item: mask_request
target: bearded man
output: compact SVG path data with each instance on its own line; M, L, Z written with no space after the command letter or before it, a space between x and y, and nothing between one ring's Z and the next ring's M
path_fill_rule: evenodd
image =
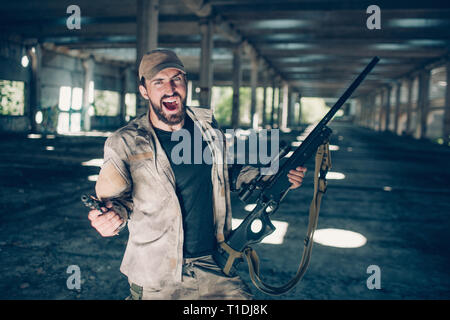
M114 236L128 224L129 238L120 269L128 278L132 299L250 299L252 295L249 289L239 276L231 277L226 276L212 258L212 253L218 243L223 242L231 231L230 183L224 142L210 109L186 106L186 73L183 64L174 52L169 50L154 50L143 56L139 67L140 95L150 103L147 113L131 121L124 127L116 131L105 141L104 160L96 185L97 197L106 203L105 213L97 210L91 210L88 216L93 227L104 237ZM175 152L178 141L172 137L182 129L193 139L189 151L180 158L179 153ZM306 169L299 167L288 175L293 188L300 186ZM237 185L247 182L256 175L257 169L243 168L238 176ZM202 150L200 159L193 159L197 150Z

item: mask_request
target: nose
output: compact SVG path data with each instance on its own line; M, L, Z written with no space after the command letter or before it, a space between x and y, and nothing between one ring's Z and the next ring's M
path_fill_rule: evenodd
M171 95L172 95L174 91L174 87L172 82L171 81L167 82L164 86L164 94Z
M167 95L171 96L176 90L176 85L173 81L169 81L165 84L164 89L164 94Z

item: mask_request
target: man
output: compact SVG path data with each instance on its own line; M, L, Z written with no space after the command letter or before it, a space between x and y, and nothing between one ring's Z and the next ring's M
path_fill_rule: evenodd
M140 93L149 103L148 112L112 134L105 143L104 160L96 186L97 197L105 202L109 210L105 215L95 209L88 213L93 227L104 237L115 236L128 222L129 238L120 270L127 276L130 283L131 299L250 299L251 295L247 287L239 277L227 277L213 260L211 255L217 243L224 241L231 230L230 186L224 146L215 128L211 110L186 106L186 73L183 65L175 53L169 50L154 50L143 57L139 67ZM191 144L191 150L182 150L188 154L197 149L203 150L201 161L179 161L187 156L177 153L177 141L172 141L173 134L177 134L184 130L192 137L202 137ZM297 168L288 175L293 188L300 186L306 168ZM238 178L238 185L256 176L255 170L245 168Z

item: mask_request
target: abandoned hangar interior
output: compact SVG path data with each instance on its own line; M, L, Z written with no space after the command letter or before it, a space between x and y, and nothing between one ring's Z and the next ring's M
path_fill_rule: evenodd
M0 141L4 155L1 169L2 184L1 211L17 211L17 217L2 215L1 253L12 256L18 249L33 268L34 278L24 276L17 266L25 264L18 257L2 263L2 298L67 298L71 299L103 297L117 299L124 295L107 295L90 284L95 279L108 286L110 280L97 269L85 267L73 259L75 253L57 237L48 239L49 243L61 242L60 254L64 263L54 257L53 249L43 249L42 262L29 258L24 234L19 239L13 222L46 209L46 205L68 206L79 199L78 192L92 190L98 167L86 165L81 170L94 179L82 182L69 171L75 168L69 155L77 153L79 159L101 158L104 137L146 111L148 107L138 92L137 64L144 53L156 48L167 48L175 51L186 66L188 81L187 105L212 108L222 127L247 129L280 128L287 134L307 127L308 98L321 98L330 107L375 55L381 60L344 107L337 120L354 129L337 128L340 135L351 129L367 139L367 149L380 147L380 154L396 157L407 141L410 146L402 156L409 165L383 163L381 169L373 169L373 173L385 170L390 175L363 182L361 170L372 170L360 163L353 180L349 174L347 183L355 184L353 201L359 201L359 192L378 193L368 185L380 183L382 193L395 190L397 186L409 186L398 192L420 192L423 198L413 207L418 217L422 208L449 213L448 189L450 130L450 2L434 0L377 0L133 0L111 1L0 0ZM401 283L386 293L356 289L346 292L336 285L328 296L317 288L304 293L294 292L290 299L311 298L450 298L450 284L448 270L450 255L447 250L437 261L436 271L431 278L422 277L422 291ZM65 269L73 261L81 265L85 273L84 291L68 291L65 287ZM383 219L401 219L399 211L412 199L405 195L401 206L388 194L365 202L375 210L372 200L387 202ZM37 284L36 278L54 272L64 290L53 289L42 295L43 290L53 286L50 281ZM442 229L427 231L448 238L448 220L445 215L432 221ZM421 242L408 233L405 242L428 253L426 245L443 248L441 244ZM79 220L81 206L77 212L69 213L54 230L66 231L69 223ZM117 265L121 255L110 253L105 264ZM345 144L339 152L356 152L358 147ZM354 284L354 276L341 276L345 286ZM409 176L416 169L423 180L416 182ZM93 262L90 252L85 252L77 258ZM399 180L392 180L402 168L409 171ZM50 186L35 190L38 183L48 180ZM279 280L275 263L271 280ZM372 157L379 151L366 151L364 157ZM46 261L49 251L58 263ZM412 224L423 226L424 220L417 218ZM387 279L400 278L399 273L392 272ZM33 236L42 231L30 226ZM48 247L41 240L34 248ZM275 252L262 248L268 257ZM86 239L94 239L92 235L84 231ZM423 170L424 160L432 167ZM55 218L53 212L41 216ZM405 259L404 263L413 264L415 260ZM326 284L321 283L320 289L326 290ZM38 203L31 210L29 203ZM385 141L393 142L387 149ZM61 166L46 162L57 161ZM328 265L324 258L319 264ZM58 152L58 140L62 151Z
M136 65L143 53L158 47L174 49L185 64L190 82L189 102L210 107L213 86L233 87L234 97L232 116L225 125L236 127L240 124L249 126L272 125L287 127L301 123L301 97L316 97L337 99L344 89L343 85L350 82L375 55L382 60L354 96L351 110L345 110L354 116L357 123L375 129L448 142L450 117L448 109L448 50L450 34L448 4L444 1L379 1L377 11L370 7L370 1L273 1L269 0L211 1L192 0L176 1L78 1L75 9L69 1L2 1L1 80L21 82L24 92L20 107L1 106L1 131L43 131L43 126L35 122L45 123L52 107L59 113L60 130L114 129L146 108L137 94ZM239 86L251 88L249 110L239 111ZM265 88L263 101L257 101L256 88Z

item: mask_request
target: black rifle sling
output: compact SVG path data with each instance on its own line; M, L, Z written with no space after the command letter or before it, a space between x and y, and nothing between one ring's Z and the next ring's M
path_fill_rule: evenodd
M305 239L302 257L297 271L294 277L284 285L277 287L269 285L263 282L259 275L259 259L256 253L256 251L249 247L244 250L243 254L247 262L251 279L254 285L261 291L267 294L274 295L280 295L285 293L294 287L301 279L305 273L309 264L312 249L314 232L316 231L322 197L326 191L327 184L326 179L326 175L331 166L331 161L328 141L318 148L315 159L314 186L314 192L312 201L309 210L309 220L306 238Z

